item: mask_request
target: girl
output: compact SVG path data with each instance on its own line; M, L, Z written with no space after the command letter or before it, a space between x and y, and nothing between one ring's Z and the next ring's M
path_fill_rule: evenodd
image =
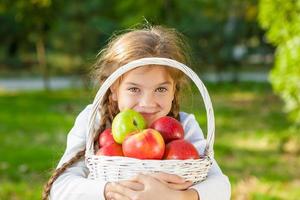
M111 199L116 200L145 200L149 199L164 200L188 199L186 200L230 199L230 184L227 177L222 172L214 159L206 181L191 186L192 184L175 175L163 173L141 174L129 180L116 182L109 182L87 179L89 173L84 161L85 146L87 135L87 123L91 109L90 104L78 116L74 126L68 135L67 148L59 163L57 168L44 188L43 199L46 200L50 194L51 199L74 200L88 199L97 200ZM103 106L99 112L102 119L94 126L101 132L106 128L111 126L111 122L117 113L127 108L133 109L141 113L149 124L160 117L168 115L178 119L183 126L185 133L185 139L193 143L200 153L204 153L205 142L203 134L194 116L183 112L179 112L178 95L185 81L185 77L181 71L167 67L154 65L149 67L139 67L128 72L119 78L105 95ZM114 38L100 54L99 59L95 66L97 77L101 84L118 68L131 61L146 57L161 57L173 59L188 65L187 47L183 41L181 35L174 30L157 26L131 31Z

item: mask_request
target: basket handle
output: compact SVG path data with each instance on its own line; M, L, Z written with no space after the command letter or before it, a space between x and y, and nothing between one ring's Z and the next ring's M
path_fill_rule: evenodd
M187 75L195 84L199 90L202 96L205 105L207 117L207 141L204 154L210 157L213 157L213 149L215 129L215 125L214 114L212 105L210 97L206 88L203 83L195 72L185 65L175 60L169 59L167 58L151 57L148 58L142 58L128 63L119 68L107 78L98 91L93 102L92 107L91 115L89 116L88 127L88 136L86 146L86 155L94 155L94 143L93 139L95 134L97 130L94 126L95 121L98 110L103 98L107 91L110 87L120 76L129 71L133 69L141 66L154 65L160 65L179 69Z

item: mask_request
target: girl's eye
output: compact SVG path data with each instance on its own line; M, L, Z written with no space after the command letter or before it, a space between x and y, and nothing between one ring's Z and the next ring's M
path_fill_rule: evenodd
M139 88L135 87L131 87L133 88L129 88L128 90L133 93L136 93L140 91Z
M160 87L156 89L156 91L162 93L167 91L167 88L163 87Z

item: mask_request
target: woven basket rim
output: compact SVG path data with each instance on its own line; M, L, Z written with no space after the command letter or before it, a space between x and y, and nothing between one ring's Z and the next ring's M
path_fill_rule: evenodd
M121 156L112 156L98 155L94 155L90 154L86 156L87 160L89 158L97 158L111 160L123 160L127 161L148 162L177 162L175 161L183 162L198 161L207 160L211 160L211 157L207 155L202 156L198 159L184 159L186 160L174 159L167 160L165 159L161 160L157 159L141 159L129 157Z

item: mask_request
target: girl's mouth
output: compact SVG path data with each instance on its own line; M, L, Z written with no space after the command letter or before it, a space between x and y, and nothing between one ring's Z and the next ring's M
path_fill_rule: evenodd
M144 118L148 118L156 114L157 113L151 113L141 112L141 114Z

